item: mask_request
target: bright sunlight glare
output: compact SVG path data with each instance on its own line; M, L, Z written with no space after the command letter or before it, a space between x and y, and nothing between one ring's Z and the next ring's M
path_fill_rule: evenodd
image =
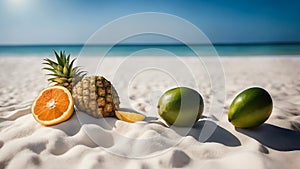
M26 2L28 1L24 0L7 0L10 6L14 8L24 8L26 6Z

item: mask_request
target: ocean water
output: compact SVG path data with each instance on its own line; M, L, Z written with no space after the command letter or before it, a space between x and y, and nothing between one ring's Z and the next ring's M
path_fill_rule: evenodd
M126 45L108 46L92 45L88 46L80 45L46 45L6 46L0 46L0 56L41 56L41 57L53 55L53 50L57 51L62 50L72 54L72 56L104 56L127 56L131 55L144 56L165 56L174 55L183 57L188 56L217 56L215 55L222 56L274 56L279 55L283 56L287 55L298 56L300 55L300 44L239 44L235 45L216 45L212 46L204 45L194 45L190 46L182 45Z

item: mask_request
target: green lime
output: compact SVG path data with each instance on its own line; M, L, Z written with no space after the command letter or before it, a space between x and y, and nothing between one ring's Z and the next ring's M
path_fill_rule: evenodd
M264 89L258 87L254 87L245 90L236 96L231 105L229 109L228 116L228 120L235 126L241 128L249 128L258 126L265 122L269 117L270 116L272 111L273 105L272 99L269 93Z
M185 87L179 87L168 90L160 97L158 104L158 112L161 117L168 123L172 125L181 126L191 126L197 121L198 121L202 114L204 107L203 99L202 98L200 94L196 91L192 89Z

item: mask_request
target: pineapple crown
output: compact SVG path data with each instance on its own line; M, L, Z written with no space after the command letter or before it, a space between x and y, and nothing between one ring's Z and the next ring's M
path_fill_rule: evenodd
M49 82L54 84L64 86L71 90L73 84L75 84L79 81L87 74L86 71L82 71L80 66L73 67L74 62L78 58L74 58L70 63L70 53L67 57L65 51L60 51L60 52L59 56L58 53L54 50L53 49L56 58L56 62L51 60L52 59L46 58L43 60L46 62L42 63L49 66L47 67L42 68L49 71L51 71L51 74L45 74L49 76L52 77L48 79Z

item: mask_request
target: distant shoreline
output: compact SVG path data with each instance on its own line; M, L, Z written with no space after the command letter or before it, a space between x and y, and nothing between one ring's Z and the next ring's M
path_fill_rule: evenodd
M210 45L217 46L268 46L273 45L277 46L294 45L300 45L300 42L252 42L248 43L222 43L202 44L190 44L170 43L160 43L162 44L156 43L121 43L114 46L180 46L184 45L199 46L206 46ZM72 46L76 47L83 46L111 46L115 44L91 44L77 43L63 44L65 43L59 44L54 44L48 43L50 44L0 44L0 47L31 47L50 46L59 46L57 47Z
M89 56L97 56L106 54L109 56L127 56L138 53L138 55L145 56L164 56L173 55L182 57L191 56L258 56L291 55L291 56L300 55L300 43L283 43L281 44L277 43L269 44L263 43L257 44L259 43L252 44L248 43L246 44L217 44L211 45L207 44L197 45L171 44L140 44L136 45L132 44L105 45L97 45L69 44L59 44L49 45L45 44L35 45L0 45L0 57L5 56L28 56L37 55L50 56L53 54L53 50L62 50L73 55L79 55L84 48L84 55Z

